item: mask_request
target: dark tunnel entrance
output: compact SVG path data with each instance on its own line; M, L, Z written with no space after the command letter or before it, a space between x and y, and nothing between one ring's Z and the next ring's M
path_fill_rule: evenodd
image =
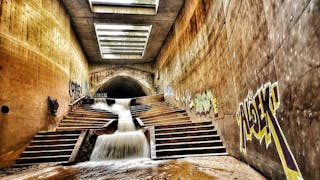
M107 96L110 98L131 98L135 97L146 96L146 93L138 82L132 78L128 77L120 76L118 77L116 77L110 80L101 87L99 89L97 92L98 93L107 93Z

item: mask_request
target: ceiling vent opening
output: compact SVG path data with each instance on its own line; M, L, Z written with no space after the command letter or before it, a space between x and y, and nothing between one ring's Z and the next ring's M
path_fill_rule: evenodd
M95 29L101 55L102 59L142 59L147 45L151 30L152 25L135 25L113 24L101 24L95 23Z
M91 11L95 13L102 13L121 14L130 14L151 15L156 15L158 10L159 0L89 0L90 8L91 6Z

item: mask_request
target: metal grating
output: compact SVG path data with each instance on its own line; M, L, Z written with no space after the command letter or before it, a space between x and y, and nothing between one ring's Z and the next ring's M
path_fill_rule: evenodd
M138 14L149 15L153 15L157 14L159 0L89 0L90 8L91 6L91 11L97 13L110 13L115 14L113 13L120 14Z
M140 59L143 57L147 44L149 37L151 31L152 25L135 25L105 24L101 24L95 23L95 29L100 51L102 59Z

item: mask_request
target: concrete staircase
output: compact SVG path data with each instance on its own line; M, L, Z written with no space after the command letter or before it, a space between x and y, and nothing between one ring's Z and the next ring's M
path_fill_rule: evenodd
M159 103L155 103L148 105L144 105L132 106L131 108L131 112L133 117L138 117L146 126L150 125L165 124L180 123L187 122L191 122L190 118L186 112L186 111L175 107L168 104L164 102L157 102Z
M92 109L90 105L82 105L72 112L69 112L59 124L56 131L75 130L94 129L98 129L102 128L105 124L113 120L117 119L117 115L115 115L110 112L99 110Z
M187 157L197 156L220 155L227 155L226 150L216 130L210 121L193 123L185 110L177 108L165 102L154 102L149 104L143 105L131 106L131 112L133 117L139 119L143 126L148 126L151 131L151 139L152 159L167 159ZM68 164L73 163L84 139L89 129L101 129L105 125L113 120L117 120L117 116L107 111L92 109L90 105L84 104L68 113L60 123L55 132L40 132L35 136L21 156L16 161L15 167L20 167L33 165L48 162L53 162L61 164Z
M175 107L167 103L160 102L147 105L140 105L131 107L132 115L138 118L147 126L154 126L154 132L152 138L155 143L151 149L156 152L152 155L152 159L168 159L198 156L221 155L228 155L222 141L219 136L211 121L192 123L186 111Z
M210 120L206 122L192 123L184 123L165 125L157 125L154 127L155 131L154 135L155 137L155 145L156 155L155 159L166 159L187 157L198 156L221 155L227 155L226 149L223 145L222 141L213 126Z
M38 132L31 141L29 145L21 155L16 161L16 164L12 167L22 167L34 165L42 163L49 163L68 164L73 162L85 136L86 131L75 130L77 131L67 131L45 132Z

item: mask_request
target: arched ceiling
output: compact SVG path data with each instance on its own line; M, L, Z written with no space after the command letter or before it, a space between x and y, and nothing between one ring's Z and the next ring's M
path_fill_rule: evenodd
M159 0L159 3L156 15L129 14L105 13L96 13L91 11L89 0L62 0L65 7L71 18L71 22L88 59L89 63L94 62L116 64L126 64L150 62L154 61L172 25L185 1L183 0ZM115 53L115 55L107 56L102 57L97 39L97 37L94 24L114 24L140 26L152 26L145 48L143 52L143 56L118 56L119 51L124 52L120 49L125 49L132 53L133 49L129 51L126 45L126 42L122 42L122 47L116 47L116 49L107 49L107 53ZM120 37L115 38L111 37L113 41L121 39ZM145 0L130 0L140 2ZM137 33L129 33L131 35ZM138 54L142 52L139 51ZM136 48L137 52L138 48Z

